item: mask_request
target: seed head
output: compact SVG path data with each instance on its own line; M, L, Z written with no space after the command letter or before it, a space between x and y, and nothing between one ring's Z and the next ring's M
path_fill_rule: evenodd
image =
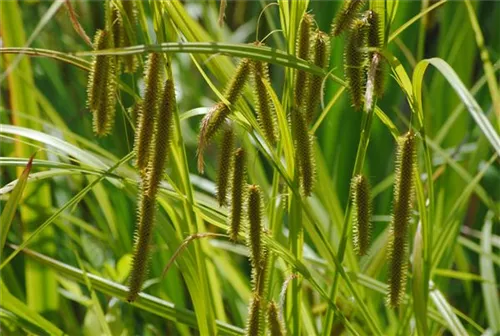
M307 119L308 124L314 119L314 115L320 101L322 93L322 88L323 76L308 74L308 78L307 103L305 107ZM317 31L314 37L313 51L311 57L312 62L319 67L325 69L328 67L330 50L330 43L328 35L320 31Z
M108 55L93 56L91 71L89 75L88 84L88 99L87 104L93 115L93 128L96 135L103 136L108 135L114 124L114 120L116 100L117 81L116 66L116 57ZM109 31L97 31L94 41L95 50L101 50L111 48L113 43Z
M353 241L355 250L358 255L365 255L368 251L370 243L371 233L371 200L369 184L365 176L361 175L358 175L353 178L351 187L352 191L353 213Z
M256 336L262 334L262 324L261 303L261 299L258 295L254 294L249 306L248 321L247 319L246 333L244 333L248 336Z
M312 29L313 19L312 15L305 13L303 16L299 27L296 45L297 50L296 51L297 57L308 61L310 52L310 42L312 33ZM296 71L295 88L295 92L294 97L296 106L301 107L303 103L304 95L305 97L307 74L303 70Z
M308 124L306 120L306 116L298 109L293 109L291 115L293 129L294 127L295 143L295 149L296 161L299 171L299 178L301 185L301 190L304 196L307 197L311 195L315 181L315 163L313 151L313 139L308 130Z
M227 117L230 113L229 109L223 102L219 102L204 117L201 122L200 131L199 133L197 155L198 157L197 167L199 172L202 173L204 172L204 151L212 139L222 127Z
M176 108L175 89L174 84L172 79L167 79L163 87L161 102L159 108L157 119L154 124L153 140L151 146L151 158L148 166L146 175L148 180L147 191L152 198L157 193L157 189L163 176L164 168L167 156L169 145L172 137L173 127L173 116Z
M152 232L154 226L156 207L156 201L154 197L150 197L142 189L138 202L138 212L137 227L135 235L134 252L133 251L132 268L129 283L129 290L127 296L127 301L131 302L135 301L141 289L148 272L149 254Z
M137 166L142 172L147 166L150 155L151 144L154 132L152 132L157 115L161 98L160 91L160 85L163 73L163 58L161 54L157 53L151 53L148 59L145 70L145 88L142 106L139 112L138 125L135 136L135 148L137 160Z
M263 266L264 247L262 241L263 226L262 225L262 197L260 187L256 185L250 185L248 188L248 218L249 226L247 242L250 249L250 258L253 269L261 269Z
M263 131L266 138L271 144L275 144L277 138L276 131L277 127L276 114L272 103L271 98L263 81L270 83L268 64L258 61L253 61L252 66L254 81L254 93L256 106L257 118L260 126Z
M238 148L234 154L234 168L232 176L231 201L231 205L229 222L230 224L228 233L231 240L235 243L238 239L238 235L240 231L243 211L243 206L246 196L246 191L244 187L246 183L246 156L244 151L242 148Z
M233 165L233 158L232 154L234 150L235 136L234 131L231 124L228 123L224 129L223 135L220 143L219 158L219 163L217 179L217 199L220 207L227 205L227 195L230 188L230 179L232 171Z
M365 70L367 59L367 54L365 50L367 37L367 24L365 19L356 19L353 24L349 34L347 43L345 47L344 58L345 75L349 85L353 106L358 110L362 108L363 104L363 96L365 80Z
M385 77L385 58L378 52L374 51L370 51L368 57L368 58L375 68L373 69L373 73L374 93L378 98L382 97L384 91ZM383 45L383 35L380 29L380 20L378 14L375 12L370 10L364 15L367 19L368 23L367 43L369 48L376 48L380 49ZM377 64L372 62L373 58L376 54L379 55Z
M332 30L331 33L333 36L337 36L349 29L355 20L356 16L364 5L367 0L344 0L341 8L334 19L332 26Z
M405 292L407 276L408 242L408 228L411 215L411 211L414 194L414 183L413 172L416 166L416 153L415 136L411 130L401 138L398 147L396 166L396 176L394 190L393 211L390 234L389 255L389 288L387 302L390 307L397 307L401 302Z
M106 56L102 55L98 56L92 56L91 69L89 73L87 95L88 95L87 102L87 106L91 111L96 110L101 102L99 101L100 93L104 90L105 84L105 79L107 72L107 65ZM98 30L95 35L93 43L95 50L102 50L107 48L109 44L109 35L106 31L102 30Z
M137 22L137 14L136 1L126 0L122 0L121 3L123 7L125 15L122 20L123 24L123 42L122 47L128 47L136 44L136 33L135 29ZM125 72L130 73L134 73L138 66L138 61L136 55L125 55L121 57ZM127 21L131 29L127 31L125 23Z
M245 58L241 60L235 71L235 74L231 80L228 84L225 91L224 96L229 102L231 104L235 104L237 100L243 91L245 85L247 81L250 71L250 60Z
M275 301L271 301L268 306L267 315L268 324L271 336L284 336L285 334L285 329L279 317L280 316L279 311L279 309Z

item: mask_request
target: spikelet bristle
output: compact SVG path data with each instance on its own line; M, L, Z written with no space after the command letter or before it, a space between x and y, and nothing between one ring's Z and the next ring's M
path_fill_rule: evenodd
M260 187L256 185L250 185L248 188L248 204L247 208L248 214L248 221L249 225L247 243L250 249L250 258L253 269L257 270L257 275L259 274L259 270L264 266L264 260L263 258L265 254L262 239L263 228L262 223L262 197Z
M268 306L267 315L267 322L269 327L270 335L273 336L284 336L285 334L285 329L280 318L279 309L276 303L277 302L271 301Z
M365 176L361 175L358 175L353 178L351 187L352 191L353 213L353 241L355 252L359 255L364 255L368 252L371 236L371 200L369 184Z
M367 36L367 43L369 48L374 48L381 49L383 45L383 37L380 28L379 16L376 12L369 10L365 15L367 18L369 26ZM374 70L373 80L374 86L374 93L378 98L382 97L384 91L385 77L385 59L379 51L370 51L368 57L369 60L372 61L374 56L378 54L378 61Z
M307 83L308 87L307 92L307 103L305 107L308 124L314 119L315 112L320 102L322 94L322 90L323 76L308 74L308 78ZM317 31L314 37L314 42L312 50L311 61L317 66L325 70L328 67L330 51L330 43L328 35L320 31Z
M313 149L313 138L311 134L309 134L308 128L308 124L306 120L306 116L298 109L293 109L291 117L292 121L292 127L294 128L295 140L295 148L296 162L298 166L302 194L306 197L310 196L313 190L315 181L315 163Z
M235 104L237 100L243 91L245 85L249 76L250 72L250 60L245 58L240 61L235 71L235 75L233 77L227 85L224 95L224 97L228 100L230 104Z
M266 87L263 82L265 80L270 85L270 81L268 68L268 64L258 61L253 61L252 64L254 83L255 84L254 93L256 105L257 118L260 126L263 131L266 138L271 144L275 144L277 139L276 131L277 127L276 114L269 94Z
M138 122L139 116L141 112L140 112L142 108L142 99L138 99L133 105L128 108L128 112L135 126L138 127Z
M173 116L175 112L176 104L174 83L172 79L167 79L163 87L161 102L159 108L157 119L154 124L155 128L153 134L153 139L150 150L151 156L146 175L148 180L147 189L148 194L152 197L157 194L157 189L163 176L164 169L170 142L172 138L173 126Z
M101 93L104 89L104 80L106 72L106 57L102 55L98 56L93 56L91 63L91 69L89 73L87 93L87 105L92 112L98 108L100 102L99 98ZM98 30L95 35L93 43L95 50L102 50L107 48L108 42L108 35L106 31L102 30Z
M398 306L403 299L406 287L407 278L408 240L409 224L414 194L414 178L413 174L416 164L416 153L415 136L411 130L399 140L396 164L396 175L394 191L393 210L390 233L389 256L389 277L388 281L389 285L387 304L393 308Z
M309 60L310 47L310 43L312 30L313 18L311 14L305 13L303 16L299 27L296 45L296 51L297 57L305 60ZM297 107L301 107L304 101L306 91L306 87L307 76L306 72L297 69L296 73L295 84L295 92L294 94L295 104Z
M198 140L197 157L198 155L197 167L199 172L202 173L204 172L204 151L212 139L222 127L227 117L230 113L229 109L224 103L220 102L215 105L204 117L201 122Z
M142 171L146 168L149 161L152 138L154 132L152 132L158 112L159 104L161 99L160 90L160 85L163 73L163 56L158 53L151 53L148 59L145 70L145 79L144 77L145 86L143 102L140 111L138 121L138 125L135 136L135 144L134 146L137 160L136 163L138 169Z
M348 82L353 106L358 110L362 108L363 104L363 98L365 83L365 70L367 58L366 47L367 33L367 23L365 19L356 19L354 22L349 34L347 43L345 47L344 58L345 75Z
M220 144L218 165L217 182L217 193L216 193L218 202L221 207L227 205L227 198L229 190L231 186L230 179L233 167L233 158L232 154L234 149L235 139L234 129L230 123L226 124Z
M136 2L133 0L122 0L121 2L125 15L121 22L127 21L130 26L131 30L129 31L123 26L123 42L122 47L128 47L136 44L136 40L135 29L137 22L137 13ZM128 73L133 73L137 70L138 64L137 55L125 55L121 58L124 65L124 71Z
M388 279L389 287L387 295L387 300L386 302L389 307L394 308L398 307L402 302L404 298L407 281L408 257L408 235L401 236L395 234L394 230L391 227L388 248L388 258L389 264Z
M248 318L245 333L248 336L255 336L260 335L262 331L261 310L261 299L258 295L254 294L251 300L249 307Z
M149 260L149 251L151 243L152 231L154 226L156 210L156 199L150 197L142 191L138 200L138 211L137 228L136 230L131 272L129 280L129 290L127 296L127 301L131 302L135 301L141 289L148 272Z
M229 227L228 234L233 242L237 241L241 227L243 211L243 207L246 197L246 192L245 188L246 182L246 157L245 152L242 148L238 148L234 153L234 164L231 187L231 205L229 221Z
M341 8L334 19L332 26L332 30L331 33L333 36L337 36L341 34L345 31L349 29L356 18L357 15L366 2L366 0L344 0Z
M112 32L113 38L113 48L120 48L124 46L124 30L122 17L119 9L113 1L110 6L111 16L111 27L110 31Z
M93 125L94 133L99 136L104 136L109 134L114 124L115 117L116 93L117 87L116 60L116 56L105 55L93 56L92 67L89 75L88 84L88 99L87 103L89 108L93 114ZM112 47L112 35L107 31L98 31L95 37L94 44L97 50L107 49Z

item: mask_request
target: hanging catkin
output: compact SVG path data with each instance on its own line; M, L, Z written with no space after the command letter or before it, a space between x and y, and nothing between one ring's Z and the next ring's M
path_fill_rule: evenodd
M332 29L331 34L334 36L338 36L343 32L349 29L355 20L357 15L366 2L366 0L344 0L341 8L335 17L332 25Z
M368 252L371 235L371 201L369 184L365 176L361 175L358 175L353 178L351 187L352 191L353 213L353 243L355 251L358 255L364 255Z
M296 53L297 57L305 60L309 60L310 47L310 43L312 28L313 18L309 13L305 13L302 18L299 27L296 45ZM307 76L306 72L300 70L296 71L294 99L296 107L302 107L306 91L306 84Z
M382 32L380 29L380 20L379 15L374 11L370 10L364 15L367 17L368 23L367 44L369 48L374 48L381 49L383 45L383 37ZM374 72L374 76L373 80L374 84L374 93L378 98L382 97L384 91L385 77L385 59L379 51L370 51L368 54L368 59L371 63L374 56L378 54L378 62L374 63L377 67L373 70Z
M401 302L404 296L406 286L407 278L408 248L408 228L411 215L411 211L414 194L414 181L413 174L416 164L416 155L415 136L411 130L399 140L396 164L396 175L394 188L393 211L390 232L389 252L388 256L389 262L389 276L388 280L389 286L387 302L390 307L397 307Z
M160 90L161 81L163 73L163 56L158 53L151 53L146 64L145 71L145 76L144 80L145 84L144 96L138 116L138 126L136 130L134 147L136 154L136 164L138 169L142 171L146 168L149 160L152 139L153 137L153 126L158 113L159 104L161 99Z
M311 123L314 118L315 111L318 107L322 94L322 88L323 76L308 74L307 87L307 102L305 106L306 115L308 123ZM314 43L313 41L311 60L315 65L325 70L328 66L330 51L330 44L328 35L318 30L314 36Z
M292 126L294 129L295 141L295 152L297 168L299 171L299 177L302 194L307 197L311 195L315 181L315 163L313 151L313 139L308 130L308 125L305 114L301 111L297 109L293 109L291 115Z
M269 75L268 64L260 61L253 61L252 66L254 82L254 92L256 107L257 118L259 123L260 128L264 131L264 136L271 144L275 144L277 139L276 131L277 127L276 114L268 91L263 81L267 81L270 85L270 79Z
M91 70L89 74L87 94L88 94L87 104L93 115L93 125L94 133L99 136L104 136L109 134L114 124L116 97L117 80L116 75L116 57L109 55L98 55L93 57L92 62ZM108 31L100 30L95 34L94 45L96 50L108 49L113 47L112 35Z
M268 306L267 315L267 322L269 327L270 335L273 336L284 336L285 334L285 329L279 317L279 309L275 301L271 301Z
M218 102L211 110L201 121L198 143L197 155L198 157L197 167L199 172L203 174L204 168L204 156L203 156L205 148L209 143L214 135L219 131L230 112L229 106L222 102ZM242 59L236 69L235 74L226 87L224 94L225 99L232 105L235 104L242 92L249 76L251 68L250 61L249 59Z
M233 154L235 140L235 136L232 124L226 123L220 144L218 165L217 180L217 191L216 195L220 207L227 205L227 196L231 185L230 183L230 179L233 167Z
M254 293L249 306L249 310L246 329L245 331L245 335L250 336L257 336L261 335L262 330L261 305L261 300L262 300L259 296Z
M173 116L176 108L175 89L174 84L172 79L167 79L163 87L160 105L159 106L158 115L154 125L153 139L150 152L151 158L146 172L146 176L148 180L147 190L150 196L156 195L158 187L163 176L168 149L172 137L173 127Z
M367 24L365 19L356 19L353 24L349 34L344 54L344 62L345 74L349 87L353 106L358 110L362 108L363 104L363 97L365 85L365 68L367 60L366 46L367 34Z
M246 186L246 157L245 152L242 148L238 148L234 154L234 165L231 184L231 204L229 222L229 229L228 233L232 241L236 243L241 228L243 211L243 206L246 195L245 184Z
M155 222L156 202L155 197L151 197L142 189L138 202L137 219L137 229L135 235L135 239L131 273L129 283L129 290L127 296L127 301L131 302L135 301L142 287L144 280L147 275L149 262L149 253L152 235L152 230Z
M137 14L136 1L126 0L122 0L121 3L124 11L124 15L121 20L122 24L122 39L120 47L129 47L136 44L136 34ZM138 64L137 55L124 55L120 58L124 66L124 71L128 73L133 73L137 70ZM128 26L131 29L127 29Z

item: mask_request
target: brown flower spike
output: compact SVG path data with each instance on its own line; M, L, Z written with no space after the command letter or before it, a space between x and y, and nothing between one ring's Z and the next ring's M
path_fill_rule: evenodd
M238 235L240 231L241 227L243 211L243 206L246 195L245 184L246 186L246 157L245 152L241 147L234 152L234 165L231 184L231 205L229 221L229 229L228 233L232 241L235 242L238 240Z
M268 65L269 64L258 61L253 61L252 66L254 82L255 85L254 90L257 117L259 125L264 132L265 137L271 144L275 144L277 139L276 131L277 127L276 114L272 103L271 98L263 81L266 81L270 84Z
M394 189L393 211L390 232L389 252L388 256L389 260L389 276L388 280L389 286L387 301L388 306L395 308L400 304L404 296L407 281L408 253L408 230L414 194L414 181L413 172L416 166L416 151L415 136L411 130L401 138L398 147L396 166L396 177Z
M353 240L355 252L359 255L365 255L368 251L370 243L371 233L371 200L369 184L365 176L361 175L358 175L353 178L351 187L352 191L353 213Z
M227 195L231 186L230 179L233 167L233 158L232 154L234 149L235 137L234 131L231 124L229 123L225 125L225 126L222 138L220 144L217 178L217 191L216 195L220 207L227 205Z
M310 42L312 30L313 17L309 14L305 13L303 16L299 27L296 45L296 51L297 57L305 60L309 60L310 46ZM306 72L300 70L296 70L295 87L295 95L294 93L295 104L297 107L301 107L306 93L306 84L307 76Z
M93 128L96 135L100 136L104 136L109 134L114 124L117 82L116 73L116 57L107 55L99 55L93 57L91 70L89 74L87 94L88 94L87 104L93 115ZM97 50L112 48L113 43L111 34L107 31L100 30L95 34L94 45Z
M156 119L161 98L160 93L160 85L163 73L163 56L158 53L151 53L148 59L145 70L145 76L144 80L145 84L145 88L143 101L140 107L138 118L138 126L136 130L134 147L136 154L136 164L138 169L142 171L146 168L149 161L151 145L153 134L152 130Z
M314 118L315 112L321 100L322 90L323 76L308 74L307 87L307 102L305 106L306 115L308 123L311 123ZM317 66L325 70L328 66L330 51L330 43L328 35L318 30L314 36L314 42L312 50L311 61Z
M344 69L346 78L349 85L352 103L356 110L362 109L363 104L363 97L365 85L365 70L367 59L367 54L365 50L367 38L367 23L365 19L356 19L353 24L349 34L344 54Z
M218 102L212 109L202 120L201 122L197 153L198 158L197 167L200 173L204 173L204 151L206 147L210 142L212 138L221 128L225 120L230 115L230 108L223 102ZM225 91L224 96L231 105L236 103L237 100L242 93L250 73L251 63L249 59L242 59L237 67L235 74L228 84Z
M355 20L357 15L366 2L366 0L344 0L341 8L334 19L331 33L333 36L337 36L341 34L345 31L349 29Z
M267 315L267 319L270 332L270 336L284 336L285 334L284 327L279 317L279 309L276 303L277 302L271 301L268 306Z

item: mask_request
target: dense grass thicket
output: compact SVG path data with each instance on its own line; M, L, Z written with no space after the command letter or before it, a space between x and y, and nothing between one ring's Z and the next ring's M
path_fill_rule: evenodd
M167 0L45 1L0 1L0 332L5 335L439 335L500 335L500 176L499 3L494 1L402 0L286 1Z

